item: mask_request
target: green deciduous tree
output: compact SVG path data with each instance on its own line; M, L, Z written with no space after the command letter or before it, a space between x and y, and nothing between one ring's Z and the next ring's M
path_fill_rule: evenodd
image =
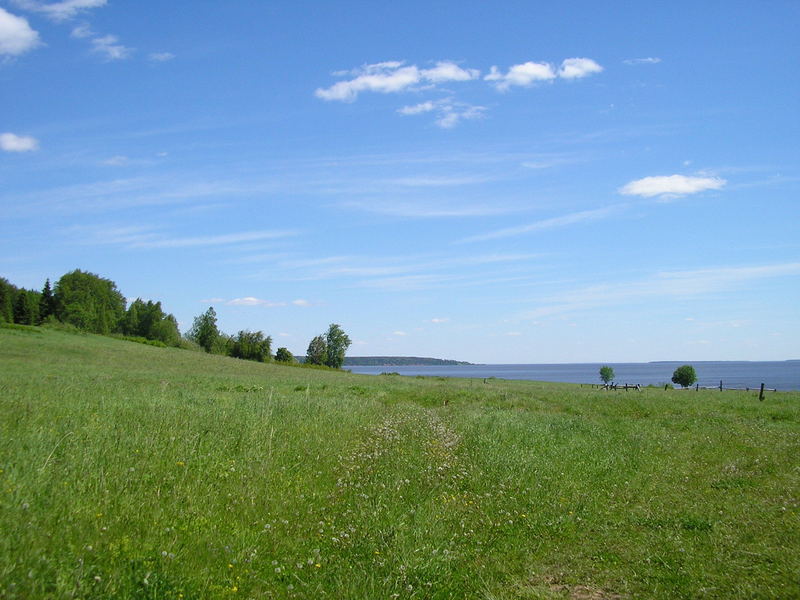
M239 332L233 343L230 353L232 357L263 362L268 362L271 358L271 348L272 338L264 335L261 331L253 332L244 330Z
M180 338L177 323L173 315L164 313L160 302L144 301L138 297L128 308L120 324L121 331L126 335L142 337L153 340L157 340L169 345L175 346L179 344Z
M679 367L675 370L671 379L673 383L680 385L685 388L694 384L697 380L697 375L695 369L690 365L684 365Z
M293 354L285 347L281 347L276 350L275 360L279 362L290 363L295 361Z
M306 356L306 364L317 365L323 365L327 363L328 357L327 343L324 336L318 335L313 338L309 344Z
M608 366L604 366L600 368L599 375L601 380L606 384L607 384L613 380L615 376L613 368Z
M351 340L338 324L331 324L325 336L327 351L327 359L325 363L327 366L338 369L343 365L345 354L351 344Z
M195 317L192 327L187 334L187 338L201 346L207 352L211 352L220 336L220 333L217 327L217 322L216 313L212 306L207 311L201 315Z
M118 330L120 322L125 312L125 299L117 289L114 282L91 273L76 270L62 276L56 284L54 290L56 316L61 321L95 333L107 334Z

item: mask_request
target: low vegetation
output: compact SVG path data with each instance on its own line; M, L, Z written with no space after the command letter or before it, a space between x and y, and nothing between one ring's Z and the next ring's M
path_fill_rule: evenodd
M760 403L753 393L704 391L690 394L655 389L624 393L574 385L516 381L361 376L335 370L303 369L120 341L113 338L18 325L0 330L0 598L594 598L785 598L800 597L800 470L800 393L776 393Z

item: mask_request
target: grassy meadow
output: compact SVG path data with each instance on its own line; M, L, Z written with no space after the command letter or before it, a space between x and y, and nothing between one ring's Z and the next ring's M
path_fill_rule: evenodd
M33 328L0 329L0 598L484 598L489 599L800 598L800 393L771 393L760 403L756 393L650 389L612 392L574 385L513 381L370 376L257 363L100 337Z

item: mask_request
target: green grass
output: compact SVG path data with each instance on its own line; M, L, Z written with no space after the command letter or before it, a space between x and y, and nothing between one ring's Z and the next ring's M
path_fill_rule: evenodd
M257 363L39 328L0 328L0 598L541 598L800 598L800 393L777 393L759 403L757 393L664 391L612 392L565 384L368 376Z

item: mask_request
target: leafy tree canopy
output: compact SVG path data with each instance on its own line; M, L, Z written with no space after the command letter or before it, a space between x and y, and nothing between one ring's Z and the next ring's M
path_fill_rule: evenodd
M62 276L56 284L54 292L56 313L58 319L82 329L101 334L107 334L118 330L119 324L125 312L125 300L113 281L101 277L95 274L79 270L75 270Z
M238 336L234 339L230 354L232 357L261 362L268 362L271 358L271 348L272 338L264 335L261 331L253 332L244 330L239 332Z
M684 365L679 367L675 370L671 379L673 383L678 384L685 388L694 384L697 380L697 375L695 369L690 365Z
M327 366L338 369L343 365L346 351L351 344L351 340L338 324L331 324L326 334L325 338L327 349L327 359L325 363Z
M281 347L276 350L275 360L279 362L290 363L296 361L293 355L286 347Z
M164 313L160 302L144 301L138 297L129 307L122 320L120 327L123 334L154 340L158 340L168 345L178 346L180 339L180 335L176 320L173 315Z
M600 368L599 375L601 380L606 384L607 384L613 380L615 376L613 368L608 366L604 366Z
M327 364L328 356L327 344L324 336L318 335L313 338L309 344L306 356L306 364L319 365Z
M211 352L220 335L217 325L217 320L216 313L213 307L209 307L207 311L201 315L195 317L192 327L187 334L187 338L204 348L206 352Z

